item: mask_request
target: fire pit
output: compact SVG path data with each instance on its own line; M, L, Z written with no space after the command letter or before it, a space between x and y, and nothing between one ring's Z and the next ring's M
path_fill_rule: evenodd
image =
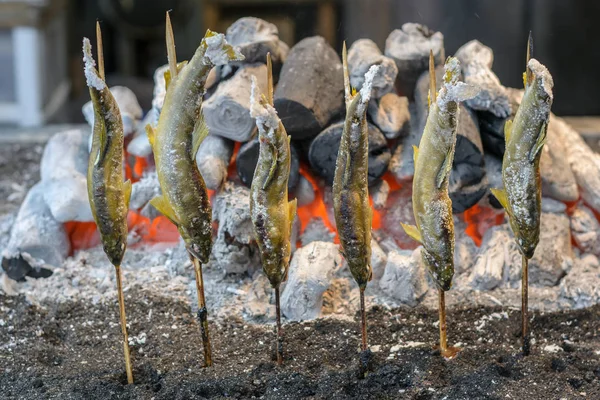
M360 89L365 71L375 64L383 66L369 105L369 191L373 208L372 279L366 291L375 368L362 387L349 364L357 348L355 316L359 303L358 290L341 255L333 214L332 184L344 117L341 57L320 37L306 38L290 48L279 39L276 26L255 18L241 18L228 29L227 37L247 58L210 71L203 111L211 134L201 145L195 161L208 186L213 210L213 250L203 278L215 334L215 372L196 371L200 349L196 326L187 304L195 304L194 270L175 226L149 203L161 191L145 126L157 124L165 96L164 66L156 70L153 106L145 115L131 89L111 87L122 114L126 137L125 174L133 183L128 222L128 247L123 264L126 298L130 308L129 340L141 384L123 390L118 364L115 278L102 250L87 198L86 180L90 127L57 132L44 147L4 148L0 151L0 190L16 207L0 207L0 247L2 254L0 297L0 359L7 360L0 381L2 392L25 398L48 395L99 398L108 390L117 397L175 398L178 383L185 382L179 395L282 398L323 397L330 391L352 398L364 392L373 397L448 398L510 397L519 393L531 393L529 398L599 392L600 367L591 350L598 346L587 337L597 330L600 291L600 157L562 118L552 115L541 159L542 209L540 243L530 263L530 307L536 311L532 327L535 354L528 360L519 359L516 332L520 297L520 255L503 209L489 191L502 186L501 171L505 121L513 118L524 91L503 86L492 70L493 50L474 39L457 50L464 81L483 88L479 95L461 105L456 151L449 184L456 232L455 277L447 299L455 346L464 347L455 368L434 359L427 344L434 342L437 288L423 266L420 247L405 234L399 223L414 223L412 212L413 145L419 142L427 116L429 49L433 49L440 82L445 54L442 34L417 24L407 24L391 33L382 52L371 40L359 40L348 49L351 84ZM249 211L249 189L259 153L254 121L249 114L251 76L256 76L262 93L266 87L265 53L273 54L276 87L274 104L293 143L289 195L298 200L291 265L281 296L289 363L277 372L264 355L274 315L272 290L262 271ZM550 384L557 376L565 382L553 391L532 387L522 378L533 374L535 382ZM38 179L19 180L5 167L16 162ZM90 104L82 109L91 127L94 119ZM423 370L444 378L432 383ZM36 364L33 373L24 368L28 363ZM111 354L96 358L108 346Z

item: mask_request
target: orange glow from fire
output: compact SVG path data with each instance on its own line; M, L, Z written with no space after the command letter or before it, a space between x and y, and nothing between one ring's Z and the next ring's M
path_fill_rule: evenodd
M488 229L497 225L501 225L504 221L504 213L489 207L483 207L478 204L476 204L463 213L463 217L467 225L465 232L470 236L478 247L481 245L483 236Z
M307 170L306 166L300 166L300 174L310 182L315 193L315 198L312 203L299 207L297 212L301 225L301 232L303 232L311 219L319 217L321 218L325 226L332 232L336 234L334 241L335 243L339 243L336 230L330 221L327 213L326 206L323 200L323 194L321 189L314 178Z

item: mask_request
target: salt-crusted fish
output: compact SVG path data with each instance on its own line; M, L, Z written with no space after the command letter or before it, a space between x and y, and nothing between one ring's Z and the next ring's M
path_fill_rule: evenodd
M189 252L203 263L207 264L212 246L211 208L205 183L198 169L195 158L201 143L208 134L208 130L201 112L202 98L205 91L205 82L211 68L235 60L242 60L243 56L227 43L223 34L218 34L208 30L189 63L180 63L177 68L171 67L165 78L168 87L157 128L147 127L148 136L153 150L157 173L163 195L153 198L151 204L177 226ZM174 57L170 57L170 65L174 64Z
M454 252L454 230L451 201L448 195L448 181L452 166L454 155L459 107L458 103L474 97L479 91L475 88L460 81L460 62L454 57L449 57L446 62L443 83L436 97L435 71L430 68L430 98L429 113L419 147L414 146L414 156L415 172L413 180L413 210L417 226L401 224L408 235L423 245L422 256L424 262L438 286L444 291L450 289L454 272L453 256Z
M271 58L269 53L267 59L268 81L268 90L267 97L259 93L255 77L252 77L251 107L250 114L256 121L259 137L259 155L251 186L250 203L250 212L256 239L261 257L263 270L275 290L276 296L277 327L278 332L277 355L278 364L282 362L282 346L279 298L279 288L281 283L287 275L291 253L291 239L292 225L296 215L297 200L288 201L288 184L291 161L290 139L273 105L273 86Z
M91 45L89 39L83 38L83 51L84 71L94 111L94 123L92 135L92 145L90 153L87 176L88 196L93 216L99 231L104 250L110 261L115 266L120 315L127 380L129 384L133 383L133 378L126 324L126 318L120 267L126 248L128 231L127 216L131 190L131 181L124 181L123 169L124 133L122 120L119 108L104 79L104 68L101 33L98 22L96 28L97 37L99 69L95 69L95 62L91 53Z

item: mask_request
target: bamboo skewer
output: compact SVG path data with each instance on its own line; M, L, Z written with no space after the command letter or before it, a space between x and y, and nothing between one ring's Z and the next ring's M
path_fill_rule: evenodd
M202 270L201 265L199 260L191 254L189 254L191 260L194 266L196 282L198 305L197 317L200 325L201 335L203 346L205 363L205 367L212 367L212 354L208 322L208 315L204 293L204 288Z
M364 353L364 351L368 350L367 329L366 312L365 305L364 292L365 288L360 288L360 302L361 324L361 331L362 345L361 349Z
M521 313L522 321L522 350L524 355L527 356L530 354L530 338L529 333L528 300L528 260L526 256L522 254L522 308Z
M98 69L98 73L100 77L104 82L105 79L105 70L104 65L103 46L101 30L99 21L96 21L96 29L97 49Z
M166 42L168 62L171 79L174 79L177 75L177 60L176 55L174 35L169 12L166 12Z
M281 321L280 298L280 291L279 287L275 288L276 312L276 323L277 327L276 350L277 364L282 366L283 360L283 335Z
M123 346L127 378L128 384L133 384L132 363L131 365L130 351L128 341L128 337L126 317L121 275L121 270L119 265L115 265L116 277L117 283L118 299L120 315L120 321L123 338Z

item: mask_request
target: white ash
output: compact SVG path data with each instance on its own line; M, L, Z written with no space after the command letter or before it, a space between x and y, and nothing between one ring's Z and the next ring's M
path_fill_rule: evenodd
M368 108L368 114L375 124L384 134L389 139L393 139L398 137L407 135L410 127L410 120L409 103L407 97L401 97L393 93L388 93L377 99L372 99Z
M231 140L215 135L209 135L203 141L196 155L196 163L208 189L213 190L218 190L225 182L227 178L228 168L233 152L234 144Z
M334 243L335 233L329 230L329 229L325 224L322 218L318 217L313 217L307 224L304 231L300 236L302 246L306 246L310 243L318 241L319 242L327 242Z
M156 171L149 171L144 173L140 180L132 184L132 189L129 206L130 210L139 210L146 206L151 199L161 194L161 190Z
M586 253L590 253L600 257L600 223L594 214L592 210L587 207L583 204L578 204L572 212L570 216L570 225L573 238L578 247L579 248Z
M540 170L542 181L542 195L564 202L571 202L576 201L579 197L579 191L575 177L566 157L568 143L562 141L556 124L550 123L547 130L547 139L541 153L540 164Z
M566 213L567 208L565 203L553 199L548 197L542 197L542 212L559 214Z
M567 276L561 281L560 288L560 301L563 307L573 309L590 307L600 302L600 263L595 255L588 254L577 260L573 268Z
M385 180L381 179L380 181L370 187L369 191L372 197L373 203L373 207L377 210L384 210L386 206L387 200L390 193L390 187L389 183Z
M560 280L571 268L573 264L573 255L571 243L570 226L569 219L566 214L541 213L540 236L540 240L533 257L529 262L529 281L530 285L539 286L554 286L558 284Z
M320 242L313 242L308 245L297 250L293 255L289 271L288 279L282 294L281 301L282 312L289 320L309 320L319 317L321 313L323 294L329 287L334 276L342 264L338 246L332 243Z
M455 56L460 60L465 83L471 84L481 89L477 96L466 101L467 105L472 109L482 111L488 111L500 118L507 118L511 113L511 108L506 89L492 70L493 58L493 51L488 47L476 40L472 40L457 50Z
M255 270L259 269L261 264L257 246L254 239L254 230L250 216L249 203L250 190L244 186L228 181L215 196L213 204L213 220L218 222L217 236L214 241L210 264L227 273L247 273L252 274Z
M316 199L316 194L312 183L301 174L300 174L297 185L294 190L294 196L296 196L298 208L312 203Z
M414 174L413 144L418 146L423 132L424 123L420 125L419 120L425 120L426 116L421 116L417 106L417 102L409 103L410 122L408 135L400 138L400 142L398 146L395 150L389 163L388 169L393 174L397 181L403 184L411 182Z
M84 72L86 79L86 83L88 87L92 87L98 90L102 90L106 87L106 83L102 80L95 69L96 63L92 55L91 45L88 38L83 38L83 50Z
M148 157L152 154L152 148L147 135L146 130L146 125L156 126L159 116L158 112L153 107L138 125L137 132L134 138L129 143L127 146L127 152L134 156L143 158Z
M365 75L372 65L376 65L381 66L373 80L373 98L379 98L385 94L393 91L398 69L393 59L384 56L376 44L371 39L359 39L352 44L349 49L347 54L350 83L352 87L358 90L362 88L365 81Z
M429 289L425 275L425 267L422 262L421 251L421 246L413 251L392 252L388 253L388 258L384 273L379 282L379 286L382 291L402 304L413 307L419 304Z
M253 274L250 286L247 291L243 311L247 316L257 321L268 322L273 321L276 315L274 302L271 301L272 295L274 291L270 284L268 279L262 271L258 271Z
M126 137L136 132L138 124L142 118L143 112L141 107L134 92L125 86L112 86L110 90L119 108L123 124L124 136ZM88 101L82 108L82 112L90 127L94 127L94 113L92 101Z
M462 235L462 237L456 239L455 246L454 256L455 278L460 274L466 273L470 273L474 264L476 254L478 250L473 240L470 236L466 235ZM457 229L456 225L454 229Z

